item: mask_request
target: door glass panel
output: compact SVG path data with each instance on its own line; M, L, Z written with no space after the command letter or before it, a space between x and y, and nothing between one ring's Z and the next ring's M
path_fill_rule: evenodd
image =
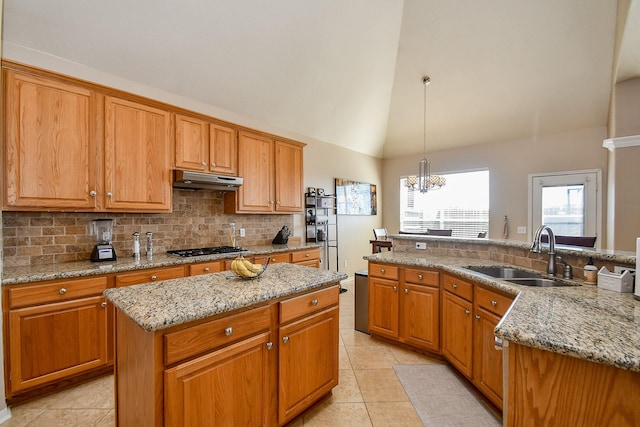
M585 205L584 198L584 185L567 185L563 186L542 187L542 223L548 225L553 229L555 234L571 236L583 236L585 231L584 214L584 209Z

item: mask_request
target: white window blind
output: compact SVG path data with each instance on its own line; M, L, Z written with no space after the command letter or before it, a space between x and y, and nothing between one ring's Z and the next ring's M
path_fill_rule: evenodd
M489 170L476 171L443 175L446 179L446 185L440 189L422 193L406 186L406 177L400 178L400 230L406 232L425 232L429 229L452 229L452 237L478 237L479 233L487 232L489 224Z

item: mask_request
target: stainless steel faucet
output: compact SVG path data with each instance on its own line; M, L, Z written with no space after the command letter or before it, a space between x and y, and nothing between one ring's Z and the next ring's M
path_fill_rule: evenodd
M532 242L531 246L530 251L536 253L541 253L540 244L541 246L541 237L542 233L546 230L549 237L549 257L547 273L556 276L555 242L555 237L552 230L549 226L543 224L537 229Z

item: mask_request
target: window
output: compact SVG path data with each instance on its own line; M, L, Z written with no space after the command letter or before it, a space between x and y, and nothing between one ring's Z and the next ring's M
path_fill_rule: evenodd
M569 236L597 236L599 227L599 209L598 192L601 172L595 170L544 174L533 174L529 176L530 211L529 215L530 219L529 229L531 238L536 229L542 224L548 225L556 235Z
M400 230L406 232L425 232L429 229L451 229L453 237L478 237L479 233L488 231L489 223L489 170L441 175L446 178L446 185L440 189L422 193L406 186L407 177L400 178Z

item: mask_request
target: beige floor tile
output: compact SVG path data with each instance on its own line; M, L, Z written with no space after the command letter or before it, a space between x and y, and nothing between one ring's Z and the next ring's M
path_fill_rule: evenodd
M372 426L366 407L364 403L321 403L315 407L304 416L304 427L326 427L330 426L351 427L361 427Z
M353 370L349 369L341 369L339 372L339 384L333 390L332 395L324 402L327 403L361 402L364 401Z
M115 411L116 410L112 409L103 417L103 419L98 422L95 427L114 427L116 423L115 422Z
M352 365L351 365L349 357L345 347L343 346L339 346L339 369L352 369Z
M374 427L386 427L390 426L399 427L422 427L423 425L419 417L410 402L375 402L366 404L370 418Z
M393 346L389 346L388 348L397 360L399 364L429 364L434 363L441 364L445 362L439 360L419 353L414 351L399 347Z
M354 370L355 375L361 392L365 402L409 402L408 397L396 375L392 368L386 369L374 369Z
M46 410L39 408L26 408L22 405L14 408L10 408L11 418L2 424L2 427L19 427L26 426L32 421L42 414Z
M340 329L353 328L354 326L354 316L340 316L339 323L339 325Z
M391 368L393 365L398 363L396 359L387 347L377 346L348 346L347 344L346 349L353 369L372 369Z
M357 331L352 327L350 328L345 328L340 330L340 334L345 345L346 346L388 346L384 341L374 338L370 335L362 332Z
M106 409L51 409L44 412L30 423L29 426L38 427L49 427L53 426L60 427L82 427L96 424L105 417L110 410Z
M50 406L50 408L57 409L112 409L114 406L114 380L112 375L99 378L78 386L66 393L63 399L59 399Z

